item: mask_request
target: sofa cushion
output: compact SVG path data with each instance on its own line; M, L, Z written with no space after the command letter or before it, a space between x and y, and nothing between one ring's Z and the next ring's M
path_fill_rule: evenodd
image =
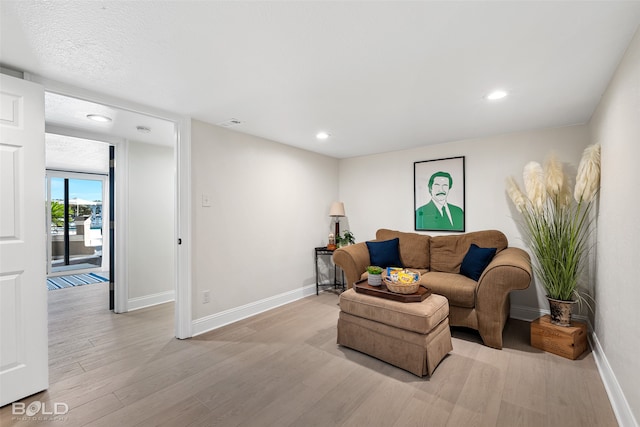
M450 305L460 307L471 308L475 307L475 292L478 282L460 274L436 272L431 271L421 277L421 284L431 290L432 293L444 296L448 299Z
M507 247L508 243L506 236L498 230L488 230L456 235L447 235L431 237L430 242L430 270L434 271L450 273L460 273L460 267L465 256L471 244L473 243L480 247L489 248L496 248L496 253L498 253Z
M390 267L403 267L399 253L399 238L383 241L375 241L371 242L367 241L366 244L369 251L369 254L371 265L378 266L383 268Z
M425 269L429 269L429 262L430 236L414 233L403 232L386 229L379 229L376 234L376 240L387 240L395 238L399 238L399 244L400 260L405 268Z
M462 262L461 266L460 273L476 281L478 281L486 267L487 267L495 255L496 253L496 248L481 248L472 243Z

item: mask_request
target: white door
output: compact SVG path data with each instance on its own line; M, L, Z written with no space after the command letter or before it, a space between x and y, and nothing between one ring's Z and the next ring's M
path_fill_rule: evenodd
M48 348L46 274L45 188L44 137L44 90L40 85L0 74L0 407L48 388Z

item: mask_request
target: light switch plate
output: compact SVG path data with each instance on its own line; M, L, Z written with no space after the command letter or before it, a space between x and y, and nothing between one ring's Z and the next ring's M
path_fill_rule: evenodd
M211 200L209 195L204 193L202 195L202 207L211 207Z

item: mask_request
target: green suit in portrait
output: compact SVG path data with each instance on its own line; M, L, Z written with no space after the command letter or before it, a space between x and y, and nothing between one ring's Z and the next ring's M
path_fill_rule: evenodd
M447 204L453 224L451 224L445 212L444 217L442 214L437 208L432 199L430 202L416 209L416 230L441 230L464 231L464 214L461 208L451 204Z

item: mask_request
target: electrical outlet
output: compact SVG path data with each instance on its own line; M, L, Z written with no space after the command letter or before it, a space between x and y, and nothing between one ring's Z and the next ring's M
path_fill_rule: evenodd
M203 304L209 303L210 301L210 292L209 290L205 290L204 292L203 290Z

